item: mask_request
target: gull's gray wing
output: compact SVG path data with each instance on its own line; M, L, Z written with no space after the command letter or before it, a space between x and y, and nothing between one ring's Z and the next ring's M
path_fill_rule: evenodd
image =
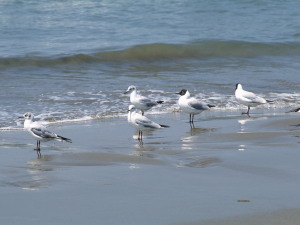
M147 118L137 118L135 121L137 125L142 126L145 128L158 128L161 126L152 121Z
M242 97L246 98L248 101L249 102L261 104L262 103L266 103L266 100L263 98L251 92L245 91L244 91L242 95Z
M50 131L45 129L46 128L31 128L31 130L33 134L42 138L51 139L56 138L57 136L56 134Z
M189 106L195 109L200 110L205 110L209 109L208 105L206 103L198 101L199 100L193 99L195 100L191 100L188 104Z
M141 119L136 119L135 121L137 124L142 126L145 127L151 128L152 123L151 122L153 121Z
M150 99L143 96L138 100L143 104L144 104L148 107L151 107L157 105L157 103L151 100Z

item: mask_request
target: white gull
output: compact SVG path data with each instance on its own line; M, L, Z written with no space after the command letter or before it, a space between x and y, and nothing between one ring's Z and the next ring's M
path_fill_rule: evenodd
M190 118L189 122L192 124L194 119L194 115L197 114L199 114L204 111L207 110L212 107L216 107L214 105L208 104L197 99L193 97L191 97L189 91L185 89L183 89L179 92L175 94L177 94L181 95L181 96L178 101L178 103L179 105L182 110L183 111L190 114Z
M272 103L274 101L267 100L259 96L258 96L252 92L247 91L243 90L242 85L239 83L236 84L235 96L237 101L242 104L248 106L248 111L242 114L247 114L249 117L250 107L254 107L259 105L268 103Z
M163 101L154 101L144 96L138 94L135 86L132 85L128 87L128 89L123 93L125 94L130 93L130 100L131 104L133 104L137 109L141 110L142 114L143 115L144 115L144 111L151 109L152 107L157 105L163 103Z
M130 105L128 111L128 121L130 125L137 129L138 129L139 133L138 136L138 140L142 140L142 132L145 130L152 129L156 129L170 127L168 126L159 124L136 112L136 108L134 105Z
M25 130L29 132L33 137L33 138L37 140L37 145L35 150L37 151L38 157L41 157L40 148L40 144L41 140L43 142L52 140L65 141L71 143L72 143L71 139L60 136L50 131L44 126L38 122L36 120L35 122L34 115L30 112L28 112L19 118L25 118L24 127Z

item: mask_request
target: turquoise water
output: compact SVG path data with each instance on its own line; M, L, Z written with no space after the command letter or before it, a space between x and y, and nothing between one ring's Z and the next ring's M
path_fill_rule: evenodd
M68 0L62 1L0 1L0 26L0 127L20 127L17 116L30 110L41 118L51 121L63 121L101 118L125 115L130 98L122 93L130 85L135 85L146 95L165 100L165 105L153 109L152 113L162 113L177 110L176 102L178 97L174 93L185 87L198 97L202 97L218 106L214 110L221 111L242 109L233 96L236 82L243 83L244 88L258 93L274 101L272 106L267 105L261 107L282 110L299 107L300 31L300 1L252 1L248 0L202 1L90 1Z

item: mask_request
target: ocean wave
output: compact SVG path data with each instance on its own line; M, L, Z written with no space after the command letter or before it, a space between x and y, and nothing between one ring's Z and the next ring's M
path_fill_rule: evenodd
M101 96L100 93L86 93L85 98L77 92L69 94L74 95L74 99L69 99L62 102L61 99L63 94L59 95L57 97L50 96L41 100L43 104L48 103L48 99L52 100L46 107L42 107L43 111L38 110L38 108L33 109L37 120L42 121L44 125L49 125L59 123L67 123L117 118L121 117L126 120L129 101L128 96L121 96L117 94L110 97L110 101L106 101L108 96ZM206 93L199 93L194 96L208 103L215 105L216 107L212 108L208 114L213 116L216 113L236 113L240 114L241 111L246 110L246 106L239 104L236 100L234 95L227 95L215 92L210 92ZM266 104L255 107L256 110L272 110L275 112L286 112L299 107L299 103L300 93L277 93L269 92L264 94L260 92L260 96L270 100L275 101L271 104ZM147 115L156 115L168 113L181 112L181 111L177 103L178 97L170 95L170 93L158 90L153 90L149 92L153 94L153 98L161 99L165 101L164 104L158 106L147 112ZM23 126L22 120L17 119L17 115L13 112L9 113L0 113L1 116L0 121L0 131L19 129ZM90 102L88 99L96 94L100 96L97 102ZM75 102L80 102L78 105L68 104L68 101ZM6 111L10 111L8 107Z
M300 51L300 42L294 42L282 43L278 42L272 43L255 42L233 41L215 41L199 41L186 44L173 44L159 43L139 45L120 50L101 51L91 54L81 54L43 57L30 55L18 57L4 58L0 58L0 67L1 69L19 66L27 66L48 67L70 65L78 65L94 63L110 63L136 61L143 61L148 62L165 60L188 59L193 59L198 60L214 58L243 57L276 56L284 56L299 55Z
M300 50L300 43L296 42L290 43L260 43L236 41L200 41L187 44L151 44L135 46L131 48L123 50L106 52L97 53L96 56L108 60L133 60L150 61L176 59L202 59L211 58L244 57L271 56L281 56L299 54Z

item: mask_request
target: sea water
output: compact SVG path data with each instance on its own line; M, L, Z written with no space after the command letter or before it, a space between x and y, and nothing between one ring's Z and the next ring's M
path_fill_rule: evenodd
M63 122L125 116L129 103L129 96L123 94L129 85L135 85L141 93L157 100L165 100L164 104L152 109L149 113L167 113L178 109L177 100L179 96L175 94L183 88L188 89L193 95L215 105L214 111L226 112L243 108L234 98L235 84L242 83L244 88L274 101L272 105L262 105L261 109L288 110L299 107L300 67L300 2L291 0L283 1L259 0L205 0L201 1L185 0L161 0L151 1L67 0L63 1L35 0L0 0L0 128L15 128L22 127L22 123L16 118L26 112L31 111L39 118L52 122Z

